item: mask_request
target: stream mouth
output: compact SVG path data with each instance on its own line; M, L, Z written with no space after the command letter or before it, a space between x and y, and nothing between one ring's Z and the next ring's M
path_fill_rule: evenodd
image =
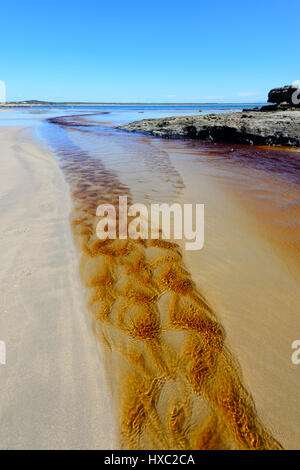
M297 153L285 150L209 144L187 141L173 141L122 132L112 127L120 123L112 113L92 113L48 119L43 129L43 136L55 153L69 185L73 203L71 223L76 245L80 255L80 274L87 293L87 302L96 339L103 352L108 381L111 387L113 407L119 419L120 447L126 449L273 449L282 447L265 427L256 411L251 392L243 381L238 356L234 358L216 307L212 308L205 280L202 284L193 280L193 266L186 258L183 246L175 240L143 240L99 239L96 234L97 208L100 204L109 204L116 208L117 218L119 198L126 197L129 204L177 203L190 202L189 194L197 192L197 184L185 176L183 169L191 165L191 172L198 171L201 181L211 182L205 202L210 211L210 192L218 187L229 200L233 193L238 200L238 206L256 214L257 230L262 229L258 219L263 219L278 198L281 210L284 205L291 217L298 209L300 159ZM294 233L286 236L286 218L275 222L274 246L282 240L293 250L299 250L299 237ZM217 238L223 236L218 225ZM222 270L228 262L225 255ZM240 287L236 284L232 287L233 292ZM208 254L213 265L213 254ZM274 193L275 185L280 194Z

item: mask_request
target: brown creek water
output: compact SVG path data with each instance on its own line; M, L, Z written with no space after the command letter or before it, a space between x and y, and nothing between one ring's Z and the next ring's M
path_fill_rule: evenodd
M300 244L300 153L292 150L202 143L190 141L160 139L116 130L114 126L129 119L127 113L91 113L55 118L44 124L41 133L56 155L69 185L73 203L71 222L75 242L80 255L80 275L87 294L87 303L97 343L103 354L114 407L119 419L120 447L127 449L276 449L282 446L291 448L300 442L300 413L298 409L300 374L290 360L292 343L300 334L299 252ZM98 240L95 230L97 205L104 203L117 205L119 196L128 196L128 203L200 203L205 205L205 246L200 252L186 252L183 243L172 240Z

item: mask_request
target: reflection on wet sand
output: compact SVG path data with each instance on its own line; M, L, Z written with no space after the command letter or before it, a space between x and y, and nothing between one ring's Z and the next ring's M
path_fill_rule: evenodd
M88 305L92 316L94 329L97 339L102 342L105 353L107 373L120 423L120 446L125 449L277 449L282 447L267 431L257 415L253 401L242 381L238 365L227 348L223 329L207 301L197 289L183 262L181 251L176 243L159 240L99 240L96 235L96 225L99 219L95 216L97 205L107 202L118 208L118 196L127 195L129 204L136 201L137 194L150 203L159 197L162 203L180 197L184 185L181 177L164 150L147 147L148 139L136 139L131 143L116 134L113 140L118 142L119 150L114 152L114 143L103 144L103 158L94 157L92 151L83 150L75 144L76 139L69 135L87 130L67 119L59 118L52 123L68 126L69 136L60 128L53 142L70 187L74 205L71 223L76 243L81 257L80 266L81 278L89 293ZM117 173L111 169L116 158L122 160L125 152L122 176L126 184L121 182ZM142 180L136 184L133 176L137 158L140 158L138 172ZM106 134L98 131L94 135L105 141ZM153 190L158 187L158 196Z
M296 279L300 282L300 267L296 260L300 254L300 151L292 151L285 148L277 148L238 146L232 146L225 144L202 144L199 151L199 144L190 141L184 143L184 163L195 170L198 162L201 169L201 175L216 182L229 197L234 194L235 200L239 202L240 206L250 214L257 230L274 246L276 250L280 250L286 263ZM171 154L182 157L182 147L166 142L164 146L165 150Z

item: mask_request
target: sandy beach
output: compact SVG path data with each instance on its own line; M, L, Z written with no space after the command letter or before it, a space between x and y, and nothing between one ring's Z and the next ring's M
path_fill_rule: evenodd
M78 262L69 225L70 203L68 190L56 161L48 149L36 141L29 129L1 127L0 132L1 151L0 164L1 183L0 190L1 224L0 235L1 248L0 291L0 339L6 343L7 355L6 365L0 366L0 449L68 449L115 448L116 442L114 419L100 355L97 352L82 294L82 289L78 277Z
M149 465L192 465L201 468L204 457L243 455L286 457L286 450L300 450L300 74L297 64L300 2L290 0L288 9L282 2L254 0L250 2L158 1L160 2L32 1L1 3L0 145L0 450L99 450L100 464L136 468Z
M299 329L299 249L297 159L298 153L260 148L214 146L115 131L110 113L54 118L32 127L0 127L1 157L1 252L0 339L7 345L7 364L0 367L0 386L4 391L0 406L0 448L85 449L293 449L299 447L299 376L297 368L291 361L291 343L297 339ZM197 252L186 251L184 241L135 240L99 240L96 235L96 206L107 202L117 206L119 195L127 196L129 202L205 204L205 247Z

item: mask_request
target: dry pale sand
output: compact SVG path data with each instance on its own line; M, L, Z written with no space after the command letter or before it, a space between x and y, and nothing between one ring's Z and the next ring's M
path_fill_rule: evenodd
M63 449L112 448L116 446L114 420L101 359L98 354L82 298L76 255L69 226L70 201L67 188L56 162L48 150L34 140L29 130L22 128L0 128L0 202L1 216L0 239L0 339L6 342L7 354L7 364L0 366L0 448L5 449Z

